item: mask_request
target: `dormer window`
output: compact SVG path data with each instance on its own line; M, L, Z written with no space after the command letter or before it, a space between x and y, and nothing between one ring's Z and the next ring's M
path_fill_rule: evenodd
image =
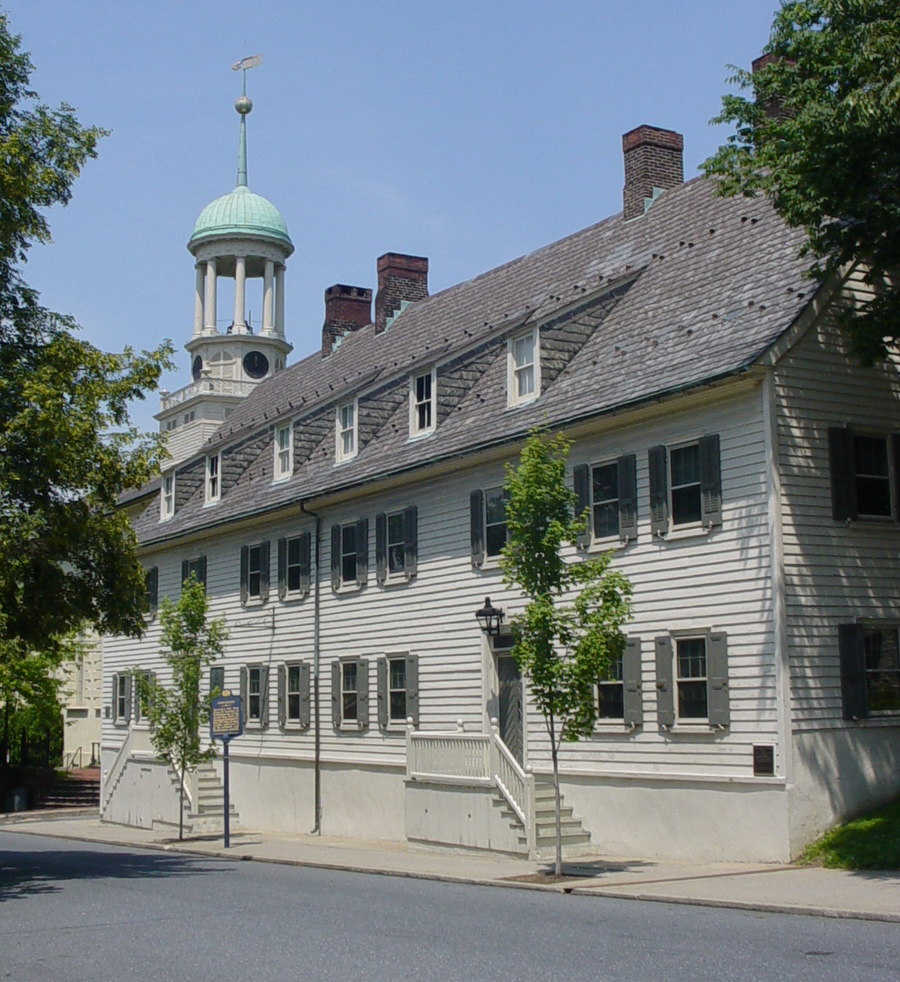
M214 503L220 500L220 468L221 458L219 453L206 458L206 503Z
M356 401L337 406L336 415L336 459L339 463L355 457L357 452L357 412Z
M434 432L436 415L435 408L435 372L433 370L425 374L411 377L410 382L410 436L415 437Z
M536 328L510 340L508 350L508 405L513 406L528 403L537 398L540 393L540 371L538 333Z
M173 472L163 476L161 488L161 506L160 519L163 521L173 518L175 507L175 474Z
M293 468L293 449L292 428L289 424L276 428L275 434L275 445L274 479L278 481L290 478Z

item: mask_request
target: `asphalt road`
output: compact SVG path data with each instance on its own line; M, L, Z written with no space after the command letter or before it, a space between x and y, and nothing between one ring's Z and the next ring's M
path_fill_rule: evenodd
M0 980L19 982L214 980L273 982L352 980L455 982L462 980L688 980L692 982L776 979L853 982L900 979L900 925L625 901L298 868L260 863L217 861L164 852L108 847L0 831Z

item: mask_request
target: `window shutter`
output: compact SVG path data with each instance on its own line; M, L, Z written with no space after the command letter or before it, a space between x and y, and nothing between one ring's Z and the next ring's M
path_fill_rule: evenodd
M206 588L207 580L207 558L205 554L200 556L198 561L199 569L198 582L202 583Z
M119 675L116 672L112 677L112 690L111 713L111 718L116 721L117 718L117 704L118 682Z
M151 618L156 616L158 608L158 567L154 566L148 570L146 578L147 582L148 612Z
M262 666L260 669L260 688L261 692L260 705L260 724L264 727L268 726L269 722L269 671L268 667Z
M332 588L335 592L341 587L341 526L336 524L331 527L331 574Z
M311 570L311 535L309 531L303 531L300 537L300 585L301 591L304 596L308 594L310 590Z
M650 495L651 534L655 536L665 536L669 530L668 497L667 453L665 445L651 447L648 453Z
M369 723L369 684L368 659L358 659L357 678L358 714L358 722L361 727L368 727Z
M260 544L260 562L261 566L260 585L260 599L264 603L268 600L269 594L270 568L270 544L267 539Z
M183 587L187 582L190 575L190 560L183 560L182 565L181 582Z
M310 678L310 667L308 663L302 662L300 672L300 726L307 729L310 725L311 717Z
M360 519L357 523L357 547L356 580L357 586L361 587L366 585L368 578L368 523L367 519Z
M856 518L855 469L853 433L849 428L831 427L828 432L833 518L838 521L844 521Z
M674 652L672 640L668 635L656 637L655 643L657 702L657 712L658 726L667 728L674 725L675 718L673 682L673 668Z
M850 721L868 718L868 710L865 671L864 631L860 624L840 624L839 629L839 647L843 718Z
M220 696L224 688L224 667L219 666L215 666L210 668L210 675L209 684L211 693L218 689Z
M387 518L385 512L379 512L376 516L376 579L378 584L384 584L387 576Z
M404 509L405 547L404 568L408 577L413 578L417 573L417 508L414 504Z
M407 656L406 661L407 713L408 717L412 718L414 726L418 727L419 723L419 685L418 656Z
M332 663L331 695L332 703L332 720L335 728L340 727L342 719L341 686L341 664L339 660L335 659Z
M722 502L719 434L712 434L700 438L699 448L701 475L701 520L704 527L722 525Z
M895 521L900 521L900 434L892 434L890 443L893 468L893 481L892 485L893 493L894 517Z
M248 670L246 666L240 667L240 692L242 708L243 723L246 724L248 720Z
M708 691L708 718L711 726L726 727L730 721L727 651L727 635L723 632L709 634L706 644Z
M242 604L246 604L248 600L249 580L249 547L245 545L241 547L240 556L240 598Z
M470 492L470 527L471 549L471 561L473 566L479 566L483 564L485 555L484 516L484 495L481 489Z
M278 594L280 600L285 598L287 590L287 538L279 538L277 543L278 587Z
M623 654L624 710L624 724L633 728L643 725L642 663L641 665L641 642L639 638L627 638Z
M280 663L278 667L277 688L277 701L278 725L283 728L286 723L286 666Z
M133 702L133 685L134 679L132 674L126 674L125 679L125 721L130 723L132 718Z
M584 517L586 524L584 531L578 536L578 546L584 550L589 546L592 538L593 524L593 518L591 510L590 483L591 479L590 468L587 464L580 464L575 466L573 470L574 488L576 499L575 510L576 518Z
M388 697L388 663L387 659L382 657L377 660L377 713L378 725L383 728L387 727L389 722Z
M632 454L622 456L618 459L619 497L619 533L620 541L624 543L637 538L637 501L636 478L636 456Z

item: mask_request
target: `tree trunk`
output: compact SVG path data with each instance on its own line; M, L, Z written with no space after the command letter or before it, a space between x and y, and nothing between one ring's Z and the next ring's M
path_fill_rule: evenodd
M179 841L183 841L183 816L184 794L185 765L182 761L180 785L180 796L179 819Z
M553 771L553 780L555 796L555 826L556 840L555 873L557 877L562 876L562 853L561 830L561 806L559 786L558 755L558 749L555 739L551 738L551 747Z

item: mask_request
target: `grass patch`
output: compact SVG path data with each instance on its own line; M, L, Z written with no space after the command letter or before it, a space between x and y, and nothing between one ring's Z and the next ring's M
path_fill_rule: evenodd
M800 862L808 864L820 864L828 868L871 870L900 870L900 798L897 801L832 830L804 850Z

